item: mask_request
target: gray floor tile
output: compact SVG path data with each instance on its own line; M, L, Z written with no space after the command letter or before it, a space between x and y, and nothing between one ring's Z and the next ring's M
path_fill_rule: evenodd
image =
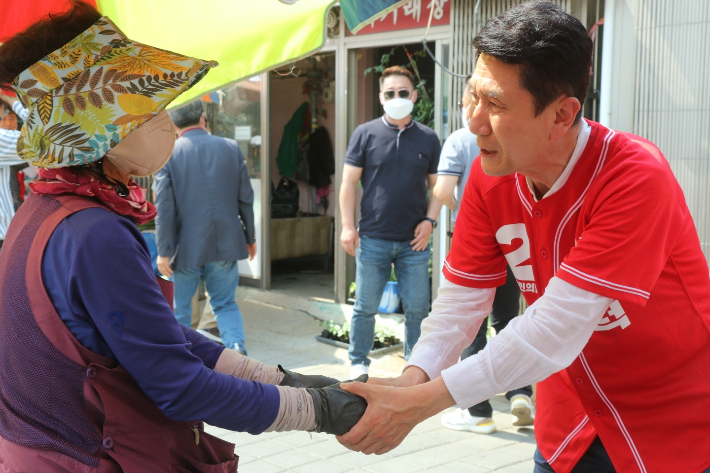
M368 465L386 460L393 457L387 456L368 455L358 452L347 451L347 453L330 458L332 461L353 467L359 468L363 468Z
M265 440L244 445L238 446L236 450L238 455L243 452L258 458L263 458L283 452L293 450L293 447L273 441Z
M511 444L511 445L487 451L483 451L460 459L462 461L492 469L499 469L528 460L533 456L535 446L526 444Z
M292 471L300 473L342 473L352 468L342 464L340 464L328 459L323 459L293 468Z
M334 438L329 440L323 441L316 443L303 445L299 447L299 450L315 455L327 458L336 457L351 451L339 444Z
M242 466L240 462L238 469L239 473L279 473L285 471L282 467L266 462L259 460L246 464Z
M432 468L427 470L428 473L491 473L492 470L472 464L459 461L453 461ZM531 470L525 473L531 473Z
M294 467L319 461L322 458L310 454L298 449L290 449L292 450L282 452L262 458L262 459L274 464L282 467L285 469L293 469Z
M495 469L495 473L529 473L533 472L535 465L534 460L530 459L525 461L496 470Z

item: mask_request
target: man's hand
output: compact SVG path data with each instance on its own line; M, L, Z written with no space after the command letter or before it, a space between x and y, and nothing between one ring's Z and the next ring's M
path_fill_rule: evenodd
M353 228L343 226L343 229L341 233L341 239L340 237L341 245L345 251L352 256L356 256L356 250L359 244L359 238L357 230Z
M425 250L429 242L433 227L433 225L429 220L424 220L419 223L415 229L415 238L410 243L413 251L421 251Z
M257 253L257 244L256 242L251 244L247 244L247 248L250 262L252 260L253 260Z
M354 382L346 384L341 384L341 388L364 398L367 402L368 406L363 417L347 434L336 437L339 442L347 448L367 454L384 454L397 447L417 424L455 403L440 377L433 382L406 388L399 388Z
M172 277L173 273L172 269L170 267L170 256L157 256L157 262L158 270L165 276L169 278Z
M393 378L376 378L370 377L367 384L396 387L408 387L413 386L427 382L430 380L428 375L419 367L412 365L405 368L403 373L399 377Z

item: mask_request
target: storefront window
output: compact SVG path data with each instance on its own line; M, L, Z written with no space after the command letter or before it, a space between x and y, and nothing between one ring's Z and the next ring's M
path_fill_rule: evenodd
M257 247L257 256L251 260L239 260L239 275L252 281L262 279L263 239L261 161L262 151L261 108L262 86L262 76L256 76L224 88L209 95L209 101L206 108L206 117L208 126L214 135L236 140L244 157L254 195L253 206Z
M210 95L212 103L208 105L208 119L212 132L216 135L236 140L244 156L250 178L259 180L261 171L261 145L262 141L261 130L261 76L257 76L250 79L237 83Z

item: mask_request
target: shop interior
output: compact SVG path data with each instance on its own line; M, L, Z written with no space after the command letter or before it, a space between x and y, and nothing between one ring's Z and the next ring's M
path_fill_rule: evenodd
M333 147L335 128L335 53L325 53L312 56L270 73L270 142L271 208L270 251L272 288L287 292L293 290L295 295L312 297L325 300L334 300L333 258L335 237L334 216L338 201L335 192L335 161Z
M334 218L338 202L334 172L333 143L335 131L335 54L331 52L310 57L270 73L270 170L272 190L270 240L271 288L297 295L326 300L334 300L333 258L335 245L339 245L339 229L334 228ZM356 49L358 67L354 79L357 109L352 111L353 127L380 116L382 111L378 95L378 78L381 70L392 65L407 66L416 76L419 98L413 113L414 118L433 128L435 66L420 44ZM354 282L354 260L348 265L347 286Z

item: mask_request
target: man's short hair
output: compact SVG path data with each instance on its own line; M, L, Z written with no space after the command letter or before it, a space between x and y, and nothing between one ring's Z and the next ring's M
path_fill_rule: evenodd
M520 65L520 85L533 96L536 116L562 95L578 98L580 105L584 104L591 71L593 44L581 22L555 5L544 1L533 1L513 7L487 22L473 41L477 60L482 53L494 57L508 64ZM574 122L579 121L582 112L581 108Z
M204 110L201 100L197 100L189 104L169 112L171 118L176 127L181 128L187 128L187 127L199 125L200 118L203 114Z
M415 86L415 82L413 74L405 68L400 66L391 66L383 71L379 79L380 89L381 90L383 89L384 81L387 77L395 75L404 76L409 80L414 90Z

